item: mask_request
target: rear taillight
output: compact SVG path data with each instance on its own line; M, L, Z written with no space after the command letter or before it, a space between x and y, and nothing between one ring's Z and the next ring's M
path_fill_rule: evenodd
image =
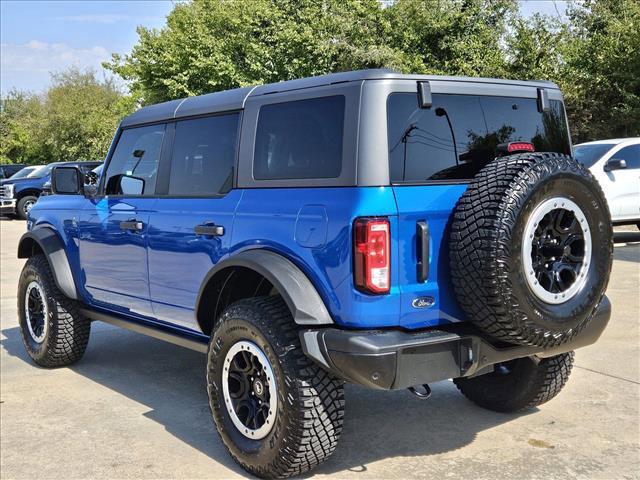
M354 224L354 278L355 284L358 289L367 293L380 294L388 293L390 289L390 228L388 219L370 218L362 218L356 220Z

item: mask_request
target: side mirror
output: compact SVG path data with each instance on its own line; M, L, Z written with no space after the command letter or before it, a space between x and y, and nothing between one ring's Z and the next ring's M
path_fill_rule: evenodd
M60 166L54 168L51 174L51 191L55 194L72 195L83 194L83 179L84 177L79 168L75 167Z
M126 195L142 195L144 192L144 187L145 183L144 179L136 177L124 175L120 179L120 189L121 194Z
M106 184L106 193L112 195L142 195L144 192L145 180L141 178L131 176L124 174L118 174L109 178Z
M604 171L608 172L611 171L615 170L626 169L627 167L626 161L623 159L619 159L611 158L605 163L604 167Z

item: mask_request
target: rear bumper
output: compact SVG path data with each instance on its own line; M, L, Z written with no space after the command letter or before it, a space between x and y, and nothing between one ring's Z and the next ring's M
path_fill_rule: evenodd
M0 198L0 213L5 214L10 214L15 213L16 204L16 200L15 199L3 198Z
M418 332L410 332L395 330L359 331L330 328L302 331L300 335L303 349L306 355L327 370L347 381L377 389L400 389L451 378L466 377L491 372L493 364L528 356L549 357L595 343L607 325L611 314L610 302L605 296L589 325L568 343L549 349L530 346L497 345L467 324L454 324L445 329L431 329Z

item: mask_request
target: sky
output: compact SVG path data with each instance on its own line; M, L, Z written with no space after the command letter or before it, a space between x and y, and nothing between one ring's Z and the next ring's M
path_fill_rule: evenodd
M61 71L72 66L83 69L92 68L102 73L101 62L111 59L111 53L128 53L137 41L136 26L141 25L152 28L158 28L164 25L166 16L173 8L175 0L96 0L56 1L0 0L0 90L3 95L13 88L39 92L45 90L50 81L50 72ZM566 0L524 0L519 2L523 13L527 16L537 12L552 15L562 14L566 8Z

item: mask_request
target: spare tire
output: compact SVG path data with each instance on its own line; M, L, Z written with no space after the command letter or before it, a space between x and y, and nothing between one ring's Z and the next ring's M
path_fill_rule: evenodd
M523 153L496 159L483 168L471 182L456 206L451 227L450 246L451 277L456 297L469 320L493 338L515 344L551 347L567 342L589 323L605 292L612 263L613 237L609 210L600 186L589 172L569 156L555 153Z

